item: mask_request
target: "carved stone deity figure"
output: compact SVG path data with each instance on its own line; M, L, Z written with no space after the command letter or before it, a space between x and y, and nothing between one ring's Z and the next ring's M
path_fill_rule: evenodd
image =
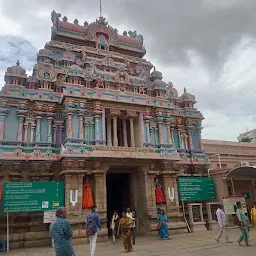
M156 176L155 181L155 191L156 201L156 205L165 205L166 203L163 193L161 183L160 185L159 180Z
M99 78L95 81L97 81L96 86L96 88L104 88L104 81L99 75Z
M84 178L83 189L82 204L82 208L84 209L88 209L92 207L94 203L92 194L92 190L90 182L87 176Z

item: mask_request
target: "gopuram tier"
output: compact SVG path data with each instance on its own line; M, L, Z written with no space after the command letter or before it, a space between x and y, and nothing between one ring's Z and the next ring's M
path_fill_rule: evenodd
M124 32L121 36L117 30L109 26L105 18L101 17L91 24L85 23L80 25L77 19L71 24L65 16L61 21L61 15L53 11L51 15L52 23L51 41L37 53L37 62L34 67L32 76L28 76L18 60L15 66L7 68L5 75L5 84L0 94L0 183L11 181L65 181L65 205L74 233L74 242L82 242L86 241L84 228L85 218L89 211L84 194L90 191L93 202L98 206L103 229L98 235L102 240L108 236L108 221L116 208L120 212L128 207L137 210L137 229L139 234L156 233L158 200L155 191L161 189L165 200L161 206L167 213L169 220L169 228L178 232L186 232L186 227L178 198L177 177L185 173L193 175L205 175L208 164L208 158L203 149L201 135L203 115L194 106L196 97L185 90L180 97L172 83L167 83L162 80L162 75L150 62L143 58L146 52L143 42L143 37L135 32ZM10 215L10 248L36 246L49 244L48 224L43 224L43 213ZM5 233L5 225L0 225L1 235ZM0 216L1 223L5 223L5 216ZM77 193L77 199L71 196Z

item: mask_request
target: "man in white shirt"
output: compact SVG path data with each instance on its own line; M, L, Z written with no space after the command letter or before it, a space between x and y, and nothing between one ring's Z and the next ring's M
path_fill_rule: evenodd
M224 232L225 239L227 243L230 243L229 240L227 233L226 216L223 210L222 204L221 206L219 203L216 213L218 224L220 228L220 229L216 238L214 239L218 242Z
M130 208L128 208L126 214L127 217L131 220L132 220L131 228L133 240L133 245L135 245L136 235L136 224L135 219L136 221L135 211L131 212Z

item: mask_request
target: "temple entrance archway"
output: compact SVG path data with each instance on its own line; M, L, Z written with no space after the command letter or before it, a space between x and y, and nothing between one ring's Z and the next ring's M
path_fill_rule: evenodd
M131 210L135 210L137 215L136 221L137 233L140 234L145 234L145 228L147 225L147 211L145 203L146 202L145 183L138 167L115 167L108 170L106 177L107 199L107 210L108 228L110 228L110 222L114 211L117 210L121 218L122 211L126 211L127 208L131 208Z

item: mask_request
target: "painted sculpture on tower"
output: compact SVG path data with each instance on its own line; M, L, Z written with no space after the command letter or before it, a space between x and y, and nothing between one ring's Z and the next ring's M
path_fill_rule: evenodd
M156 201L156 205L164 205L166 204L165 199L163 193L162 187L160 183L159 184L159 180L156 176L155 181L155 191Z
M94 203L92 194L92 190L90 182L88 178L89 177L85 177L84 182L83 192L82 203L82 208L84 209L88 209L92 207Z

